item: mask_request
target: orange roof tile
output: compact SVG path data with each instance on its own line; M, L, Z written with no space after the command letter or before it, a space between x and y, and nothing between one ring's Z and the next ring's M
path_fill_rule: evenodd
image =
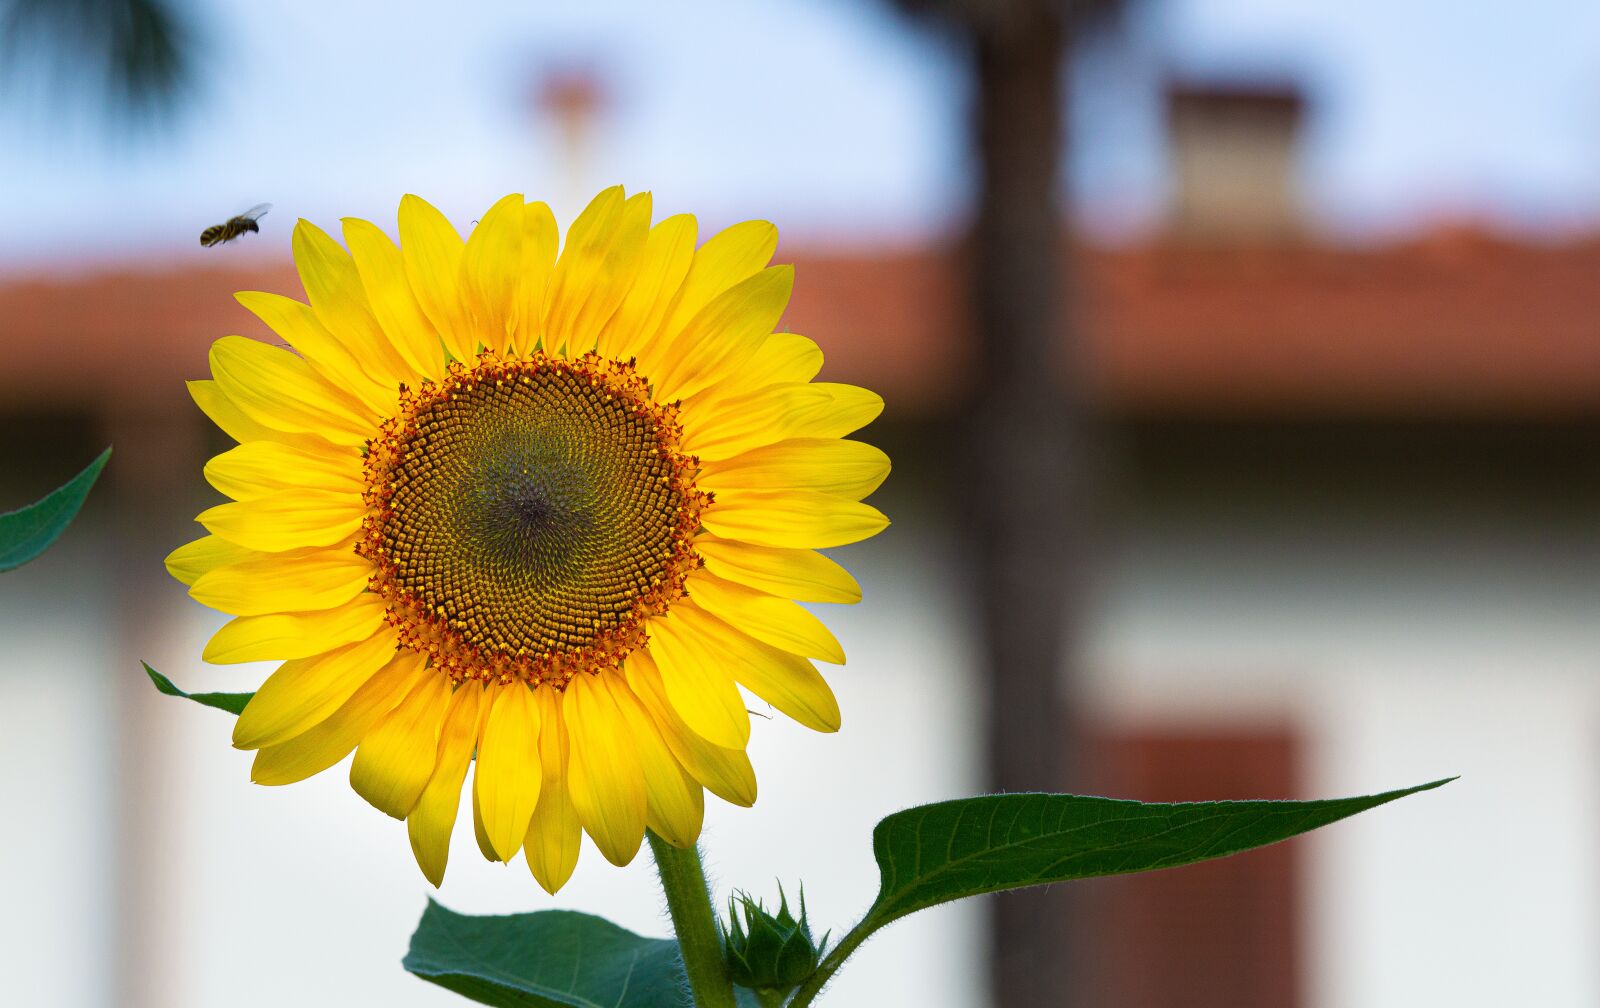
M1214 249L1157 244L1128 250L1079 249L1075 315L1090 396L1099 408L1119 413L1535 416L1600 413L1600 240L1540 247L1459 235L1361 252L1323 247ZM0 281L0 338L5 342L0 393L14 407L113 401L168 403L182 380L206 375L206 347L219 334L266 332L230 295L241 288L298 292L298 282L287 266L255 264L232 268L130 270L81 278ZM825 378L857 382L884 391L901 416L934 413L957 398L963 368L979 347L964 336L964 301L959 257L936 250L880 253L793 252L799 283L785 324L818 340L828 355Z

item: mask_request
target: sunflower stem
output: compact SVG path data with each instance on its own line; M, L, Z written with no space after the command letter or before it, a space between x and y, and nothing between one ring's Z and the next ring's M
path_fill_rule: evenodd
M844 962L882 924L869 915L854 926L830 951L812 974L799 985L789 1003L789 1008L808 1008Z
M678 849L647 829L647 835L678 941L685 970L695 1003L700 1008L736 1008L735 996L727 971L720 928L711 900L698 847Z

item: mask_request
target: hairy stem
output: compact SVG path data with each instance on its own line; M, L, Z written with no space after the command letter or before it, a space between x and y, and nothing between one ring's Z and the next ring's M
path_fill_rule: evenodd
M678 942L687 977L697 1008L737 1008L733 988L727 974L721 936L697 846L685 850L674 847L651 831L646 833L656 864Z
M805 1008L810 1005L848 957L878 928L879 924L873 920L870 911L868 916L858 923L847 933L840 940L824 958L814 973L798 987L789 1003L788 1008Z

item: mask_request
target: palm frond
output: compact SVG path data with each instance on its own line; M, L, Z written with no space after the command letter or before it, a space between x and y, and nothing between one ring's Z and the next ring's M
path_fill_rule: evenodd
M52 78L52 94L68 94L72 84L96 90L117 112L168 112L192 89L196 38L190 19L169 0L0 0L0 65L11 74L36 70Z

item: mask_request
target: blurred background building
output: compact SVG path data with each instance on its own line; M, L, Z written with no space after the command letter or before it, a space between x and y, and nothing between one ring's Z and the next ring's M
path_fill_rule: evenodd
M1074 885L1073 1004L1119 1008L1369 1008L1593 1004L1600 999L1600 745L1600 170L1600 13L1577 1L1542 0L1521 10L1232 0L1136 0L1077 44L1063 79L1062 257L1059 377L1081 396L1081 568L1060 573L1085 586L1062 670L1066 788L1150 800L1342 796L1463 774L1450 788L1261 852L1172 872ZM39 496L112 442L117 455L81 522L45 559L0 581L0 783L11 910L0 925L0 991L11 1004L176 1006L314 1004L446 1005L455 999L397 968L425 894L399 827L351 796L338 768L294 789L254 788L225 716L154 695L136 664L144 657L190 689L249 689L265 670L200 665L199 646L222 618L193 604L159 565L211 498L199 465L223 445L183 394L217 335L264 332L230 298L238 289L299 290L286 251L294 217L367 216L388 227L403 191L433 197L462 228L504 191L551 194L563 219L602 184L655 189L659 212L698 211L709 229L750 215L775 218L799 277L787 324L825 348L825 376L882 390L889 412L862 436L891 452L897 471L875 500L896 524L841 557L863 576L865 604L829 615L851 657L834 676L846 722L836 738L758 720L753 750L763 794L755 810L708 809L707 838L719 893L801 877L820 926L846 926L874 891L870 825L895 808L984 789L988 682L967 557L969 473L959 463L970 377L991 342L971 324L972 204L962 118L971 98L959 43L881 2L718 3L670 15L619 0L577 12L303 4L180 7L199 42L192 95L149 130L109 130L23 58L0 108L0 509ZM992 935L978 900L899 923L852 961L824 1004L986 1006ZM551 900L517 867L485 865L461 836L440 900L465 912L581 907L651 934L665 931L648 863L618 872L588 849L572 884ZM201 254L198 230L262 199L277 203L260 236Z

